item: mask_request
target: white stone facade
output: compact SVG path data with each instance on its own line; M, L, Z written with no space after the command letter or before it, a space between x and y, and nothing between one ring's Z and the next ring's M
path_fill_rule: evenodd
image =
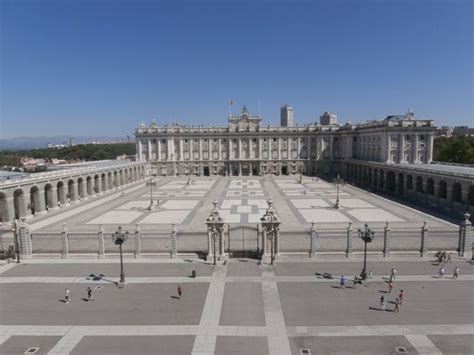
M327 172L331 162L337 160L354 159L387 163L428 163L432 161L433 140L436 129L432 120L414 120L411 111L403 116L388 116L385 120L365 122L361 124L327 125L316 124L290 127L281 127L261 126L261 116L251 116L245 107L239 116L229 116L228 127L198 127L175 125L162 127L154 123L147 127L143 123L136 129L137 159L151 163L152 173L159 176L180 175L251 175L274 174L281 175L301 173L308 175Z

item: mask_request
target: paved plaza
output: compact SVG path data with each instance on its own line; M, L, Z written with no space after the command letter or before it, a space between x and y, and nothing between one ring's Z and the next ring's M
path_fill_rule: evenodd
M227 264L214 266L197 260L126 260L126 287L119 289L113 283L118 281L119 263L115 260L33 260L19 264L9 263L0 265L0 354L24 354L30 346L39 348L36 354L254 354L299 355L304 348L315 354L396 354L400 353L413 354L472 354L474 350L474 269L472 262L456 258L446 266L446 276L442 280L438 276L439 265L431 260L394 257L386 261L370 260L368 265L374 277L355 289L351 280L361 270L362 260L284 258L275 265L260 265L253 259L230 259ZM393 291L389 294L387 279L392 267L397 270ZM405 296L399 312L393 312L394 302L402 288ZM339 278L342 273L350 280L344 289L339 288ZM459 280L452 280L452 272L457 265L461 270ZM71 300L69 304L64 303L64 291L67 286L70 290ZM87 286L93 289L93 301L87 301ZM380 296L386 297L386 311L380 309ZM177 284L182 286L183 293L180 300L177 293ZM194 269L197 277L191 277Z
M120 191L77 204L43 216L37 217L30 221L30 229L34 232L58 232L62 230L62 225L66 224L69 231L75 232L86 231L97 231L100 226L107 230L114 230L120 225L126 229L133 230L137 224L142 231L169 231L172 224L176 224L179 231L205 231L204 223L212 208L212 201L217 198L220 213L228 225L257 224L267 208L267 199L273 199L276 212L282 221L281 230L307 230L313 221L318 228L345 228L350 221L355 228L368 222L374 228L383 228L388 220L393 228L419 228L426 220L430 228L453 227L449 223L405 206L393 202L349 185L341 186L339 194L340 210L333 207L337 197L336 185L318 178L304 177L300 184L298 175L281 177L267 176L265 177L225 177L193 178L165 177L156 179L157 186L153 189L153 197L145 183L140 183ZM151 198L154 203L149 209Z

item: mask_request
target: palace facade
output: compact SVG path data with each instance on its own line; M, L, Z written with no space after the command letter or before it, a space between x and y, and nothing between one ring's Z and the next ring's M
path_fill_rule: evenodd
M347 160L359 160L386 163L406 163L413 164L432 162L433 143L436 127L432 120L416 120L412 112L402 115L388 116L384 119L355 124L349 123L339 125L335 116L327 112L322 115L319 123L284 127L275 127L261 125L261 116L250 114L244 105L241 114L229 116L227 127L199 127L175 125L160 126L154 121L147 127L142 122L136 130L137 160L150 162L151 173L159 176L190 175L252 175L273 174L282 175L302 173L308 175L329 173L333 162L339 162Z

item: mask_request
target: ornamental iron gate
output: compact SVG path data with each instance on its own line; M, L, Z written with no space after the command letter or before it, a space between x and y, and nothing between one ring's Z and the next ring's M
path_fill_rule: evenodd
M230 227L227 234L227 250L226 250L230 257L239 258L237 257L259 258L261 253L261 248L259 238L259 231L258 227L249 226L245 225Z

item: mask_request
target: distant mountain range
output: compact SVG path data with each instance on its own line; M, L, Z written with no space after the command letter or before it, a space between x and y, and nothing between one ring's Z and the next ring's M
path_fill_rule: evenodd
M0 139L0 150L15 150L43 148L47 148L47 144L64 144L69 145L71 137L74 141L74 144L82 144L95 142L102 143L125 143L129 140L127 137L96 136L53 136L49 137L41 136L39 137L19 137L4 139ZM134 136L130 136L130 142L134 142Z

